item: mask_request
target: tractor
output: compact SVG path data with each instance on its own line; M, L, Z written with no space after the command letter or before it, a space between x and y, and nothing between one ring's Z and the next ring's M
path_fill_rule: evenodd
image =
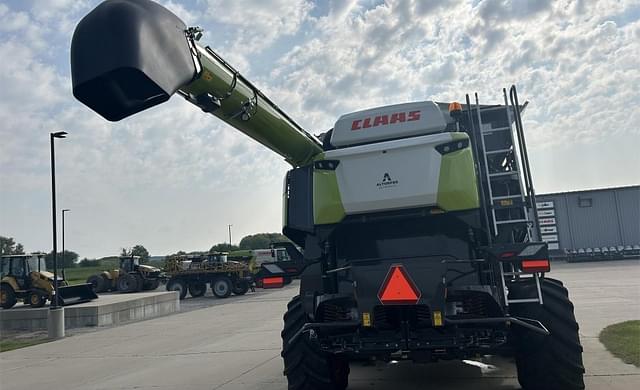
M6 255L0 256L0 307L7 309L11 308L20 300L34 308L45 306L47 300L52 301L54 297L54 274L47 271L44 253L31 253L33 254ZM84 284L69 286L65 279L58 276L58 303L63 306L78 303L86 302L98 298L88 285Z
M159 285L162 277L160 269L149 265L140 264L140 256L126 255L128 256L120 256L118 269L104 271L98 274L90 276L87 280L87 283L92 286L93 290L97 293L112 291L127 292L137 292L145 290L155 290Z

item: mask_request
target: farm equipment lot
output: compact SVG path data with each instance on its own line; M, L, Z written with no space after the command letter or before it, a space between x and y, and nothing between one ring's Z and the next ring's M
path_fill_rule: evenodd
M0 354L0 388L13 390L38 388L63 389L208 389L231 390L286 389L286 379L282 376L281 343L282 314L289 299L297 293L298 284L294 283L280 290L271 290L223 300L213 298L185 299L181 307L190 311L170 316L70 337L62 340ZM586 371L585 382L588 389L627 390L640 386L640 369L627 365L612 357L598 341L598 333L606 324L640 318L640 264L636 261L578 264L554 264L551 275L563 279L570 289L580 325ZM486 360L481 368L451 361L428 365L398 364L363 367L353 363L349 389L385 390L390 389L424 389L429 382L429 389L518 389L515 371L511 364L502 360Z

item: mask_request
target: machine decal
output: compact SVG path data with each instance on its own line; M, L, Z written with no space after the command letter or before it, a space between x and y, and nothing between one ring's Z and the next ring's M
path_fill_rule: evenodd
M421 111L411 111L409 112L403 112L393 113L389 115L380 115L373 117L366 117L368 118L354 120L352 123L351 130L358 130L366 128L388 125L391 124L407 122L420 120L421 115Z
M399 180L393 180L388 172L384 173L382 181L377 183L377 187L380 188L385 188L394 187L399 184Z

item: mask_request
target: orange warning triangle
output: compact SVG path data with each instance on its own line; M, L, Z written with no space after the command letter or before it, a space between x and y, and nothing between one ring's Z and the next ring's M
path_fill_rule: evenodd
M421 294L417 287L411 279L402 265L392 265L379 293L378 296L380 300L383 304L416 304L419 300Z

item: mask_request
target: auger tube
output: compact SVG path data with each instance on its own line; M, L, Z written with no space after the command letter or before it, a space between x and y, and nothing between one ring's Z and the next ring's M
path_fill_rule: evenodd
M319 141L303 129L250 82L211 49L196 42L201 35L200 29L187 27L184 22L164 7L149 0L106 0L82 19L75 30L71 47L71 66L74 97L108 120L117 121L164 102L177 93L206 112L210 113L282 156L294 167L308 165L322 150Z

